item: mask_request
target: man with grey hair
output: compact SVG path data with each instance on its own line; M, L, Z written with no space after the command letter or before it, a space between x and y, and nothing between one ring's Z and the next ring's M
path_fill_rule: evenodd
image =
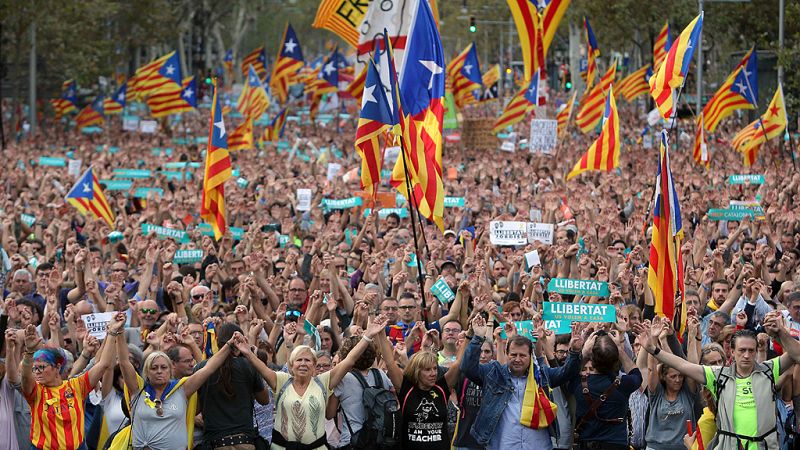
M23 298L31 300L43 309L46 303L46 298L35 292L32 273L25 269L19 269L15 271L10 284L10 291L5 292L4 298L6 296L11 292L19 293Z

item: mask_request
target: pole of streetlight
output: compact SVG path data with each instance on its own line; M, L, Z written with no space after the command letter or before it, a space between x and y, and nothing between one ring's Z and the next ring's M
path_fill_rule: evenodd
M31 42L29 62L29 116L30 134L32 135L36 133L37 120L36 113L36 30L36 23L34 19L30 26L30 38Z
M702 29L697 44L698 46L696 51L697 53L697 93L695 111L701 111L702 104L703 82L703 46L702 44L703 40ZM704 8L704 0L698 0L699 7L699 11L702 15ZM676 109L679 105L675 105Z
M784 48L784 14L785 4L784 0L779 0L779 52L783 53L782 52ZM781 84L783 76L783 67L779 60L777 70L778 83Z

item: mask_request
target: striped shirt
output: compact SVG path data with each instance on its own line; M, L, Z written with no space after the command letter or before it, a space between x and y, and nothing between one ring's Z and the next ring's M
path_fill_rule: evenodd
M30 436L32 444L39 449L51 449L72 450L76 449L83 443L84 435L84 406L86 398L91 389L88 378L88 372L79 376L63 381L58 387L47 387L37 383L31 393L25 397L31 408L31 427Z

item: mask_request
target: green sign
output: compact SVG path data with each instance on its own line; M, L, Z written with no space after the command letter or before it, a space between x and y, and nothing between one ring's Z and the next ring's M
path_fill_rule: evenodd
M594 280L580 280L561 278L552 278L547 287L547 291L570 295L575 295L607 297L609 293L608 283Z
M193 250L177 250L174 257L173 262L176 264L193 264L202 261L204 256L203 250L199 249Z
M442 277L438 279L431 287L431 292L443 305L447 305L455 299L455 294L447 284Z
M606 304L588 304L557 302L544 302L542 318L545 322L555 320L570 322L616 322L616 309L614 305Z
M40 156L38 161L38 165L42 166L61 167L66 167L66 159L59 157L54 157Z
M551 330L557 335L565 334L569 334L572 332L571 327L571 322L566 320L548 320L544 322L544 324L546 329Z
M173 180L182 181L190 178L190 173L186 171L186 173L178 171L160 171L161 175L162 175L168 180Z
M164 227L151 224L143 223L141 227L142 234L147 235L154 231L159 239L165 239L170 238L182 243L191 242L186 232L182 230Z
M535 342L537 340L534 334L534 326L531 320L526 321L512 322L516 329L517 335L524 336ZM500 325L501 331L500 335L501 339L507 339L507 336L505 332L505 322L501 322Z
M729 220L736 221L740 221L744 218L749 216L752 220L755 216L755 213L748 209L710 209L708 212L708 216L709 220L716 221Z
M401 219L408 217L408 210L405 208L383 208L378 211L378 216L380 219L384 219L393 213L397 214ZM367 217L371 212L371 208L366 208L364 212L364 217Z
M24 213L20 215L20 219L26 226L31 227L34 225L36 221L36 217L32 215Z
M280 248L284 248L288 243L290 239L290 236L281 234L281 235L278 236L278 241Z
M134 198L141 198L146 199L151 192L155 192L159 197L163 196L163 189L155 187L140 187L135 190L134 194Z
M135 169L115 169L113 173L114 178L123 179L143 179L150 178L152 175L151 171L147 170Z
M729 178L729 184L735 185L748 184L756 184L760 185L765 183L765 179L764 175L760 174L743 174L739 175L731 175Z
M748 201L730 200L729 204L729 208L733 210L746 210L750 211L754 213L756 219L761 220L765 220L765 213L763 209L760 205L758 201Z
M458 128L458 123L457 116L456 107L453 94L451 92L447 92L445 100L445 111L443 119L443 129L454 129Z
M349 209L363 204L363 201L361 197L352 197L344 199L322 199L322 205L324 208L336 210L339 209Z
M448 208L448 207L452 208L453 207L463 208L465 205L465 199L462 197L445 197L444 200L444 207Z
M104 185L105 189L111 191L127 191L132 187L133 183L131 180L100 180L99 182Z
M228 227L228 231L229 231L234 240L242 240L244 233L244 229L235 227ZM214 234L213 229L208 223L202 223L197 226L197 229L200 230L202 235L213 236Z

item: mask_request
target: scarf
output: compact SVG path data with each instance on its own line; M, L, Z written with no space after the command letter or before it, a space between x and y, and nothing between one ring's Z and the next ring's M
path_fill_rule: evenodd
M203 354L203 359L206 360L210 358L219 350L216 337L216 332L214 324L211 322L207 324L207 325L204 331Z
M544 429L554 422L557 411L557 405L550 400L540 385L540 378L539 369L534 363L532 358L528 376L522 406L520 417L520 423L528 428L537 429Z

